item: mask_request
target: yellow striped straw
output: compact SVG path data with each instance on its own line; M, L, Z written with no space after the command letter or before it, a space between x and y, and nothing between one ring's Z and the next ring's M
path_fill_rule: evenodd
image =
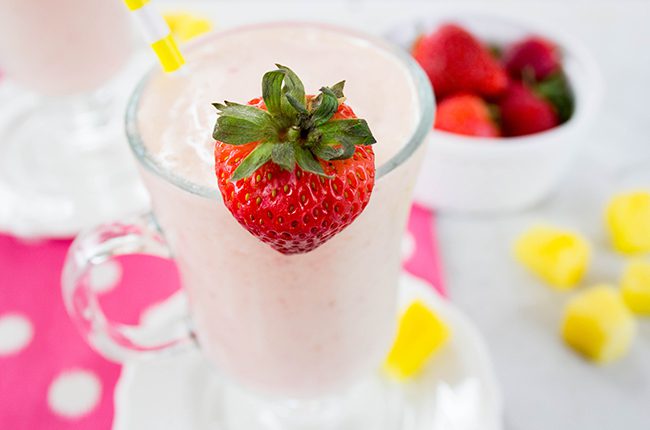
M173 72L179 69L186 62L179 50L168 25L161 15L154 9L149 0L124 0L127 7L133 13L146 40L150 45L157 56L165 72Z

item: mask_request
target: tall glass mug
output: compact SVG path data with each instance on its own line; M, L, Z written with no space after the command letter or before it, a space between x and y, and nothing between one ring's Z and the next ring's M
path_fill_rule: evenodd
M137 177L124 148L120 120L122 108L112 104L114 90L106 86L125 66L131 57L133 39L128 14L123 4L116 0L67 0L45 1L0 0L0 65L3 85L7 80L23 90L2 107L3 122L0 126L0 221L0 230L27 236L70 236L87 227L122 213L119 206L130 206L129 198L143 198L145 191L134 190Z
M226 425L222 428L289 428L332 429L391 428L379 418L382 411L370 410L363 418L344 405L345 393L378 370L395 334L398 279L400 272L400 245L423 149L433 118L433 97L429 82L414 61L406 54L380 40L344 29L312 24L272 24L221 32L195 42L185 50L188 67L185 74L169 77L155 71L147 76L133 95L126 117L127 135L153 203L153 212L131 221L108 224L78 236L70 251L63 276L63 291L68 310L92 345L117 361L144 354L154 354L196 345L230 383L226 383L260 395L277 406L291 404L290 413L274 414L281 424L250 420L260 415L260 409L246 411L247 424ZM211 132L216 116L210 102L223 100L246 101L261 94L261 75L276 63L288 65L303 79L308 94L346 78L346 97L358 116L366 119L378 141L374 147L377 161L376 184L367 208L350 226L311 253L287 256L277 252L244 230L224 206L213 177ZM179 337L154 336L151 327L126 327L111 322L103 315L88 280L92 267L121 254L144 253L175 258L189 302L190 318L169 316L167 333L183 334ZM324 401L338 411L335 421L323 419ZM300 425L290 424L300 415ZM189 319L192 328L183 328ZM227 423L240 422L229 417Z

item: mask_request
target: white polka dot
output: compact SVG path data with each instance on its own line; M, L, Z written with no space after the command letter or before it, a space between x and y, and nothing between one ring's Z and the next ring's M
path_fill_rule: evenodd
M101 264L93 267L91 271L89 280L91 288L96 292L101 293L105 293L111 290L117 286L122 276L122 269L120 264L113 260L109 260Z
M47 396L48 405L53 412L61 416L68 418L78 418L92 411L97 405L101 397L101 382L95 374L85 370L70 370L59 374L50 384Z
M17 313L11 313L0 316L0 356L5 355L9 355L17 353L28 345L33 337L33 328L31 323L27 317Z
M18 242L24 245L29 246L35 246L44 245L47 241L47 239L38 238L36 237L32 238L28 237L23 237L25 238L17 238Z
M416 246L414 237L411 233L407 231L403 237L401 244L401 256L403 261L410 259L413 255L415 251Z

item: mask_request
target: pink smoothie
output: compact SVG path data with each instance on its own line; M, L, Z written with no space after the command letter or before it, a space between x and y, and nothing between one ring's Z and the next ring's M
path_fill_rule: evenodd
M273 394L300 397L316 396L343 387L378 368L394 335L400 245L421 150L393 171L378 179L369 206L350 227L313 252L286 257L257 240L237 223L222 203L214 177L211 132L217 116L211 102L227 100L244 102L261 95L261 76L278 62L291 67L303 80L308 93L316 93L320 87L345 79L347 100L359 117L366 118L378 142L375 147L379 167L406 145L421 118L417 88L407 66L376 41L326 27L292 24L278 24L237 30L208 37L185 51L188 67L184 75L171 77L155 73L145 85L137 114L137 125L149 159L168 181L146 169L142 171L153 200L154 211L178 262L184 286L190 297L193 318L202 350L224 374L245 385Z

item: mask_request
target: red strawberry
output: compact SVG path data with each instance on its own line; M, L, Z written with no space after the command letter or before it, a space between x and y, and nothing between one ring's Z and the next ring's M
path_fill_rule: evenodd
M437 97L442 98L455 93L465 92L476 93L486 96L496 96L503 92L507 85L507 78L506 74L500 65L485 47L469 33L457 25L449 24L442 26L436 31L419 39L413 47L413 55L426 72L430 79Z
M531 73L531 77L535 80L541 80L560 70L561 64L559 51L553 43L543 38L534 36L523 40L513 45L504 53L503 62L509 74L514 77L520 79L526 73Z
M499 129L492 119L490 113L488 106L484 100L477 96L468 94L462 94L448 97L440 103L437 108L435 124L436 129L443 130L459 134L472 136L495 137L499 136Z
M319 96L306 96L302 82L289 68L278 65L278 69L265 74L263 80L263 99L253 99L247 106L231 103L215 104L220 116L215 127L215 167L219 188L226 206L241 225L255 236L281 253L292 254L308 252L321 245L350 224L366 207L373 189L375 176L374 153L371 146L375 141L365 120L357 119L351 108L343 103L343 82L331 87L323 87Z
M506 94L499 100L499 104L503 134L507 136L518 136L527 135L544 131L557 126L559 123L558 115L553 107L549 102L535 94L531 89L518 82L511 82Z

